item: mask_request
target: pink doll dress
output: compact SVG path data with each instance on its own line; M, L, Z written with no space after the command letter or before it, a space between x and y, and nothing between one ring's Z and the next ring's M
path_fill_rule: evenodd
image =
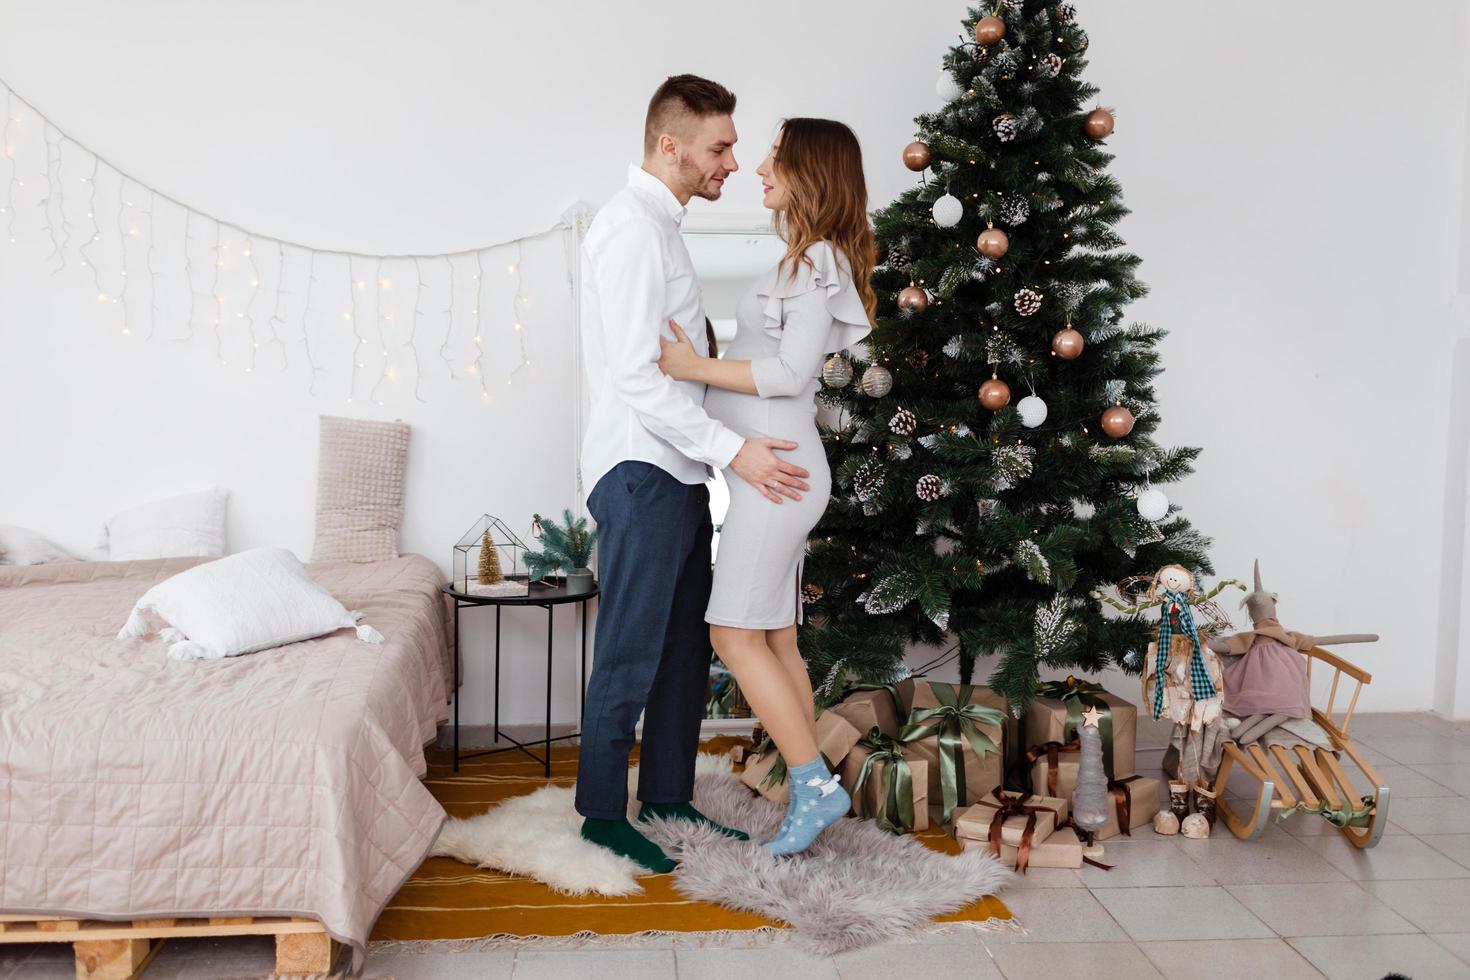
M1275 638L1257 634L1250 648L1244 655L1225 659L1224 674L1224 710L1240 718L1261 714L1284 714L1294 718L1307 718L1311 715L1306 656Z

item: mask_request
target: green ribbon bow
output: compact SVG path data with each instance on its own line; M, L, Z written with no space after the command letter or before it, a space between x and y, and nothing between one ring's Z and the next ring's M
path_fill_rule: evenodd
M1070 676L1064 680L1040 683L1037 690L1038 697L1062 700L1067 713L1061 742L1066 743L1078 737L1081 726L1081 716L1086 708L1096 708L1100 715L1099 733L1103 749L1105 773L1111 781L1114 775L1113 720L1110 707L1099 695L1107 692L1100 684L1082 681Z
M978 757L1001 751L994 741L976 726L984 724L1003 728L1006 720L1004 713L997 709L968 703L974 690L974 685L953 685L930 681L930 686L940 705L932 708L915 708L898 735L899 742L913 742L937 735L939 744L939 766L943 799L943 821L949 823L956 806L966 795L963 749L966 741Z
M903 757L899 740L885 735L875 725L858 744L869 751L850 789L858 815L863 817L874 816L879 827L892 833L907 833L913 830L915 822L912 775L909 763ZM875 766L883 763L882 804L875 815L867 813L865 787Z
M1347 801L1341 808L1334 808L1324 799L1315 807L1300 802L1283 812L1282 820L1297 811L1319 814L1333 826L1340 829L1348 827L1366 827L1370 822L1375 809L1375 802L1372 796L1362 796L1361 801L1363 806L1360 810Z

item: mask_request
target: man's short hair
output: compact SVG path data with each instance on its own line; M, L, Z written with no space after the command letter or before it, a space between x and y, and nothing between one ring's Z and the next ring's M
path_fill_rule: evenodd
M722 85L695 75L683 74L669 77L661 84L650 101L645 122L645 156L652 156L656 150L659 137L665 133L686 133L692 121L712 115L732 115L736 106L736 96Z

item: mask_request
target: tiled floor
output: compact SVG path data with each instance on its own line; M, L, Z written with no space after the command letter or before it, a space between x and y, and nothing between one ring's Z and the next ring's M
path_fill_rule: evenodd
M1392 971L1421 980L1470 977L1470 725L1453 725L1428 715L1361 715L1352 730L1394 790L1390 828L1377 848L1361 853L1318 818L1300 815L1251 842L1238 841L1222 828L1207 842L1158 837L1147 831L1106 845L1113 872L1033 869L1002 896L1027 932L959 933L819 959L780 944L704 948L662 939L631 949L584 949L576 951L378 952L370 956L364 977L406 980L537 980L590 977L600 980L709 980L753 976L765 980L883 980L897 976L1003 978L1087 976L1093 979L1211 976L1284 980L1300 977L1381 978ZM144 975L150 980L196 980L269 974L273 957L269 939L169 943ZM0 947L0 980L72 976L67 947ZM1140 749L1139 769L1157 766L1159 750ZM1156 734L1143 730L1139 745L1160 744Z

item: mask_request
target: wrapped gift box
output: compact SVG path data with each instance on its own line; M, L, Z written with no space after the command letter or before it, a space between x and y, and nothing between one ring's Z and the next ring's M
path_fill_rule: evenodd
M846 719L857 730L865 736L876 726L884 736L897 737L901 723L894 695L887 690L863 690L850 695L840 703L828 709Z
M816 718L816 730L819 752L835 772L862 736L852 725L839 715L827 711ZM789 798L789 787L785 778L778 782L766 786L767 780L780 755L774 750L748 760L740 776L742 782L769 800L785 805Z
M887 800L887 762L875 761L860 792L856 790L858 777L871 752L866 743L859 742L844 759L841 770L842 783L853 795L853 814L862 817L873 817L882 812ZM929 828L929 764L905 746L901 753L909 766L914 820L912 831L923 830ZM900 822L897 814L889 814L889 820L896 825Z
M1079 743L1073 742L1066 746L1059 746L1055 743L1032 747L1027 753L1027 758L1032 759L1029 781L1033 794L1054 796L1070 800L1075 790L1080 762Z
M1006 800L997 799L996 794L992 794L974 805L956 811L954 818L954 829L956 838L988 841L997 815L1005 805L1027 807L1027 812L1011 814L1005 818L1001 826L1001 840L1004 845L1020 846L1031 813L1036 817L1031 839L1033 846L1049 838L1059 823L1065 822L1069 812L1068 800L1030 794L1023 798L1018 794L1005 794Z
M1136 751L1137 707L1124 699L1105 691L1090 691L1079 683L1078 688L1082 692L1078 697L1065 699L1047 696L1037 697L1028 708L1024 723L1024 745L1033 746L1049 742L1067 743L1075 740L1081 712L1094 702L1107 708L1111 716L1112 739L1111 744L1111 766L1108 770L1109 778L1120 779L1136 774ZM1108 741L1104 739L1105 767L1108 760ZM1055 690L1055 685L1043 685L1043 690Z
M1125 826L1129 831L1150 825L1154 816L1161 807L1162 781L1153 777L1133 776L1122 780L1110 782L1109 786L1112 802L1110 820L1094 834L1095 840L1105 840L1122 834ZM1127 810L1127 821L1123 820L1123 810Z
M1083 862L1083 845L1071 826L1056 830L1043 842L1033 845L1029 853L1028 867L1080 869ZM1018 847L1002 844L1000 859L1008 865L1014 867L1018 856ZM988 841L977 841L966 839L961 842L964 850L988 849Z
M997 751L977 755L967 738L961 737L961 745L965 794L956 804L964 805L976 802L1003 784L1004 754L1004 731L1001 725L978 723L975 727L995 744ZM929 799L938 802L943 798L939 740L937 734L924 738L906 742L914 757L928 762ZM897 685L901 702L912 724L913 712L943 705L934 691L934 683L906 679ZM961 685L944 685L956 692L958 705L974 704L1007 712L1007 703L1004 697L984 687L968 687Z

